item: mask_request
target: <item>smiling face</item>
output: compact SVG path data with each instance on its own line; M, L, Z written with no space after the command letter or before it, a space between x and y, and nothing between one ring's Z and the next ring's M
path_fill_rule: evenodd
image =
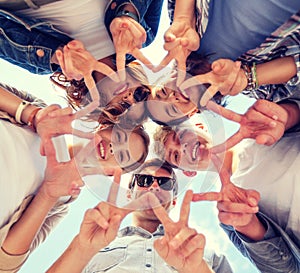
M148 144L142 136L135 131L125 130L117 126L110 127L103 129L99 130L98 133L102 138L100 142L96 145L95 149L92 154L88 159L88 162L94 166L98 166L103 169L120 167L126 171L128 170L137 169L144 160L147 155L148 151Z
M210 141L201 134L200 135L200 131L189 129L184 128L174 131L170 131L170 132L165 139L164 145L165 153L165 160L171 164L183 170L203 170L207 169L210 163L210 153L208 149L210 145Z
M156 178L153 183L150 187L139 187L136 182L131 190L132 199L136 199L148 192L155 194L155 195L163 207L168 211L172 208L173 202L175 199L173 189L169 191L163 190L158 184ZM155 166L149 166L140 171L139 173L144 174L151 175L157 177L166 177L173 178L169 171L163 168ZM148 209L135 211L135 214L144 219L148 219L157 220L157 216L156 216L151 208Z
M135 108L136 104L140 104L147 99L150 93L150 89L146 86L148 85L147 78L142 69L139 65L134 67L127 67L125 73L126 71L126 80L123 82L115 82L107 77L97 84L97 86L101 95L100 104L103 107L111 107L117 104L121 105L123 110L122 113L127 111L128 108L130 113L130 118L134 120L139 119L144 115L145 111L144 107L136 107ZM119 113L115 115L121 115Z
M146 103L148 111L153 119L166 124L172 123L174 121L182 118L187 117L198 111L197 107L192 101L187 98L183 96L176 86L176 79L172 79L161 87L156 87L153 93L155 94L154 98L150 95Z

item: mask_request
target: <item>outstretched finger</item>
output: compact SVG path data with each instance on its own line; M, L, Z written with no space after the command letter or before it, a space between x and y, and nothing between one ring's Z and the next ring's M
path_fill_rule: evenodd
M227 169L226 170L226 166L218 156L213 154L211 157L213 163L218 171L222 185L224 186L227 185L231 183L230 179L230 175Z
M51 139L44 139L43 142L43 147L45 155L47 158L47 164L56 164L57 162L56 156L56 152L55 147Z
M135 58L141 62L148 68L151 70L153 69L153 65L151 61L147 58L146 57L138 48L134 48L132 52L132 54Z
M66 67L64 58L64 54L63 54L62 50L58 49L55 51L56 57L63 73L65 76Z
M164 47L164 48L166 51L170 51L179 46L180 46L181 43L180 39L176 38L174 40L167 42L165 42Z
M172 54L168 53L163 59L158 66L152 68L153 73L154 72L157 72L164 68L171 62L173 58Z
M212 101L209 101L206 106L207 109L212 111L216 113L229 120L239 123L242 121L242 115L239 114L223 107L219 105Z
M190 212L190 204L193 198L193 191L191 190L187 190L189 191L186 191L184 198L182 202L182 204L180 212L180 222L181 222L187 225L188 223L189 216Z
M99 103L99 101L94 101L92 102L85 107L78 111L74 114L74 119L80 119L80 118L85 116L93 111L98 107Z
M117 68L118 76L121 82L125 81L126 79L125 62L126 61L125 54L123 53L117 53L116 58L116 64Z
M185 79L186 73L186 67L185 60L177 60L178 67L177 74L177 80L176 85L179 86L180 86Z
M108 195L107 202L111 203L112 204L116 205L117 198L120 185L121 177L122 173L122 169L119 168L115 170L114 175L114 179L112 184Z
M204 107L204 106L208 105L207 104L219 90L218 86L214 85L211 85L205 92L202 96L200 100L200 105Z
M227 150L228 150L233 147L237 144L244 139L243 135L238 131L224 142L215 146L210 149L211 153L216 154L224 152Z
M205 201L219 201L223 198L222 197L220 192L206 192L204 193L199 193L193 194L192 202Z
M152 194L153 195L149 196L150 200L151 200L150 202L153 208L153 210L155 214L160 221L163 225L165 227L166 227L171 223L173 223L172 219L169 216L165 208L161 205L159 201L156 197L156 196Z
M118 75L112 68L105 64L101 62L97 61L96 65L94 70L99 72L107 76L112 80L115 82L119 82L120 80Z
M100 143L102 139L98 134L94 134L94 138L90 140L88 144L82 148L81 149L75 156L75 160L80 163L84 161L86 157L90 155L92 151L94 151L99 143Z

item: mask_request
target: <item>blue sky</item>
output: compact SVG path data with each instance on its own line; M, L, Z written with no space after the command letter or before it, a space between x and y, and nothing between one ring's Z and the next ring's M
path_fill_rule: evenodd
M94 206L99 202L98 198L86 188L84 188L78 199L71 205L70 212L65 218L51 234L45 242L33 253L20 271L22 273L35 273L44 272L59 256L64 250L77 232L84 213L86 209ZM217 214L214 202L204 202L192 204L191 215L190 219L193 226L206 235L207 239L207 246L219 252L226 254L233 268L235 273L253 273L257 272L247 259L246 259L232 246L227 237L218 224ZM0 81L21 89L29 91L45 100L48 104L57 103L66 106L65 101L58 96L49 80L49 76L38 76L0 60ZM217 178L213 179L206 173L201 173L191 180L181 177L181 183L194 190L194 192L213 190L219 188L219 182ZM158 63L164 54L162 46L162 41L163 33L167 26L168 22L163 20L155 43L145 50L145 54L155 63ZM249 104L248 100L237 97L231 101L230 108L243 112ZM225 122L224 125L229 135L238 128L230 122ZM130 216L124 220L123 225L130 224ZM176 218L177 209L173 210L172 215ZM166 18L166 9L164 7L163 18ZM179 204L183 195L182 190L179 199ZM161 51L161 55L156 53ZM178 204L177 208L181 208Z

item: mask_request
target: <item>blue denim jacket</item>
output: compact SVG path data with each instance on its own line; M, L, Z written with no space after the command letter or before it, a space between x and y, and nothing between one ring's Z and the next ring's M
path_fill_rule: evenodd
M270 218L263 213L259 212L257 216L267 229L266 233L263 240L256 242L250 240L237 231L231 226L221 224L221 226L226 232L230 239L243 255L250 259L262 273L300 273L300 251L299 246L286 233L281 227Z
M67 44L72 39L62 32L56 29L50 24L46 22L42 22L41 20L27 18L13 15L13 14L4 10L0 10L0 57L33 73L38 74L48 74L58 69L58 65L51 65L50 61L51 57L57 48L61 45Z
M137 11L139 22L143 27L147 33L147 37L146 41L142 46L145 47L152 43L157 34L161 13L162 6L163 4L163 0L111 0L108 4L106 9L105 18L105 23L107 30L111 35L109 27L112 21L116 16L116 14L120 7L124 5L129 3L134 6L135 10Z
M52 24L35 19L17 16L10 12L0 9L0 57L33 73L38 74L49 74L59 69L59 66L50 63L51 57L59 46L66 44L73 39L64 33L56 29ZM143 46L147 46L153 41L157 33L163 0L149 0L145 1L137 0L131 1L121 0L109 1L106 9L105 22L106 26L109 32L109 26L111 22L115 17L117 9L124 4L130 3L136 8L138 15L140 24L145 28L147 35L147 39ZM133 57L129 54L126 61L132 61Z

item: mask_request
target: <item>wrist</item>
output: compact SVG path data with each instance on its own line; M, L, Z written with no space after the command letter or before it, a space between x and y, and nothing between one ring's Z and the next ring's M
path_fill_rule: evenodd
M117 10L116 9L116 13L115 17L119 17L126 16L131 18L138 22L140 21L139 14L135 8L132 4L126 4L119 6Z
M259 241L263 239L266 232L266 228L265 227L259 220L255 214L254 216L250 222L246 225L242 226L235 226L234 228L240 233L254 241Z

